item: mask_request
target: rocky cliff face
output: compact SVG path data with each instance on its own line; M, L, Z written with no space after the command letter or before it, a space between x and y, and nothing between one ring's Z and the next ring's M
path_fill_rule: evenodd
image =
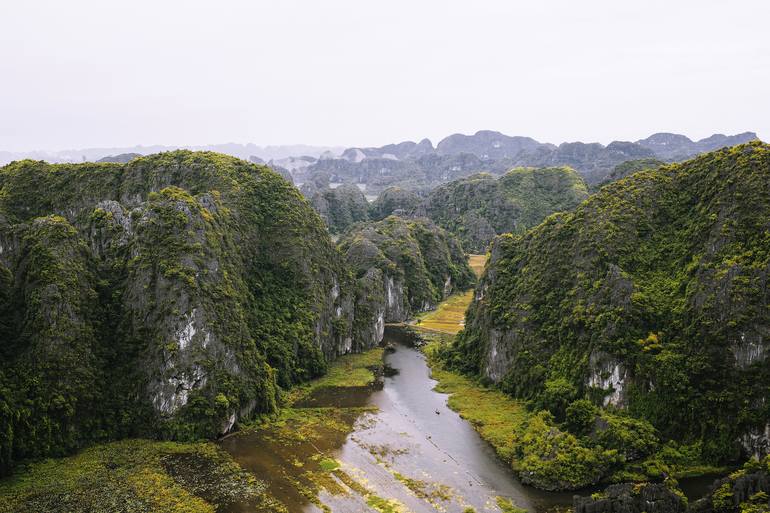
M266 168L218 154L180 151L133 159L129 164L52 165L30 161L15 162L0 170L0 376L2 423L0 437L0 468L19 458L66 452L89 440L129 435L185 438L216 435L230 430L240 418L275 408L277 389L322 374L328 361L341 353L359 350L377 343L378 317L355 317L356 287L319 217L290 184Z
M382 221L364 224L349 232L340 242L340 248L358 280L369 285L361 289L371 292L361 298L363 304L386 322L399 322L407 320L415 313L432 309L452 292L469 288L474 282L473 274L457 241L448 233L424 219L403 219L393 215Z
M705 155L688 162L642 172L606 186L571 213L555 215L524 235L496 238L489 263L467 315L467 327L457 340L458 361L467 370L498 383L511 394L549 405L556 390L568 401L586 397L601 406L623 409L633 416L650 421L664 437L699 445L702 457L711 462L735 459L740 453L761 456L768 451L770 369L767 363L770 317L770 287L770 146L756 142Z
M347 148L339 158L354 162L359 162L366 158L377 158L401 160L413 157L417 157L434 152L433 145L429 139L423 139L418 143L407 141L396 144L391 144L376 148Z
M312 206L326 223L331 233L341 233L355 223L368 220L369 214L369 205L363 193L357 186L349 184L343 184L335 188L325 187L308 194ZM310 189L305 188L305 193Z
M768 467L769 459L764 461L754 460L747 462L744 467L723 478L715 480L704 497L688 502L678 489L676 481L668 478L664 483L625 483L611 485L601 492L595 493L588 497L574 496L574 513L631 513L654 512L667 513L671 512L712 513L746 513L767 511L770 506L770 471Z
M603 186L609 183L629 176L637 172L647 169L654 169L664 165L664 162L656 158L642 158L644 159L631 160L624 162L616 166L606 177L602 182L593 185L590 192L594 192Z
M392 187L384 190L370 206L370 216L372 220L379 221L391 215L395 215L402 217L412 214L421 202L421 199L415 192L398 187Z
M416 211L429 218L458 237L466 250L483 254L495 235L503 233L520 233L537 224L554 212L570 210L589 196L584 182L576 172L569 168L547 168L541 169L517 168L498 178L485 173L454 181L434 189Z
M684 513L688 510L686 500L663 484L641 483L643 484L624 483L608 486L604 492L588 497L576 497L574 501L574 513Z

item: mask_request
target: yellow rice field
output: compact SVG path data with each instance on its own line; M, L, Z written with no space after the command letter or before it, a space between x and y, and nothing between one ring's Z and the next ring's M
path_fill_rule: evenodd
M452 295L439 305L436 310L423 314L417 318L415 325L417 328L454 335L463 329L465 312L473 297L473 290L470 290ZM487 255L469 255L469 264L478 277L482 273L487 259Z

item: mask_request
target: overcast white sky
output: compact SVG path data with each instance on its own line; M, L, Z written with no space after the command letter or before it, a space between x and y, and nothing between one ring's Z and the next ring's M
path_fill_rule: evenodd
M715 132L730 133L752 130L770 140L770 0L521 1L327 0L193 0L69 1L0 0L0 150L57 149L144 144L201 144L231 142L265 144L376 145L429 136L434 142L451 133L491 129L514 135L528 135L545 142L635 140L657 131L675 131L697 139Z

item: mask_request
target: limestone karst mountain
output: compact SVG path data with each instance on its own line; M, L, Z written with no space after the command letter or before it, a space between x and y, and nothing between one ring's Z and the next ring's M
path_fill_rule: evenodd
M337 355L366 348L380 341L363 335L377 318L355 318L356 285L321 220L293 186L265 167L220 154L177 151L133 159L127 164L52 164L22 160L0 169L0 335L0 466L5 469L21 458L63 454L90 441L128 436L179 438L211 437L229 430L241 419L275 408L278 389L320 375Z
M452 293L470 288L476 280L458 241L453 236L426 219L404 219L397 216L389 216L382 221L357 224L340 240L339 246L356 279L360 282L359 290L372 299L368 308L376 313L376 317L387 322L402 322L410 319L414 314L433 309ZM371 313L362 313L362 317L370 317ZM356 303L365 303L363 298Z
M558 145L539 142L529 137L509 136L494 131L482 130L472 135L453 134L440 141L434 149L427 139L419 143L409 142L388 145L378 148L348 148L340 156L323 159L295 169L295 182L310 181L315 173L327 173L333 182L356 183L367 187L367 193L377 193L387 188L396 186L416 191L429 190L441 184L480 172L502 174L514 167L550 167L569 166L576 170L591 185L604 181L617 165L630 160L657 159L668 162L680 161L701 153L758 139L756 133L750 132L729 136L718 134L694 142L685 136L674 134L656 134L636 142L614 141L605 146L599 143L565 142Z
M500 385L506 392L550 410L557 420L572 419L576 436L590 434L595 413L588 399L604 406L605 416L619 410L639 422L650 422L662 440L674 440L692 449L697 457L714 464L748 456L763 456L770 450L768 396L770 389L770 368L767 364L770 319L768 277L770 273L770 146L757 141L703 155L689 161L643 171L605 186L572 212L555 215L525 234L500 236L494 241L490 261L467 314L467 328L460 336L450 360L460 369ZM596 431L584 443L597 444Z
M417 208L416 212L431 219L440 226L459 237L464 249L469 252L484 253L495 236L504 233L520 233L538 224L551 213L570 210L589 196L584 181L573 169L565 167L552 168L520 168L514 169L499 177L484 173L473 175L467 178L453 181L435 188Z

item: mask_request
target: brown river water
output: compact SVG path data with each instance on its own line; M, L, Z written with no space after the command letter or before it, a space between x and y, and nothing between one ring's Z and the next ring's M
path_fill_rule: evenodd
M321 431L316 439L289 444L260 432L233 436L222 441L222 446L245 468L267 483L273 496L283 503L291 513L321 512L321 503L336 513L359 513L369 511L429 513L437 512L461 513L471 506L476 512L501 512L495 498L503 496L519 507L538 512L561 510L572 504L573 492L545 492L523 485L468 422L446 406L447 396L433 390L435 383L422 353L404 343L403 334L388 328L384 341L394 343L396 350L385 354L385 364L398 372L385 378L381 390L368 387L318 390L297 407L332 407L342 412L343 422L349 423L350 430L326 429L322 421L318 427ZM307 458L315 454L333 457L341 466L332 473L320 472L320 462ZM228 512L267 511L255 505L237 505ZM377 407L366 412L355 408L361 406ZM322 475L324 480L312 479L311 475Z

